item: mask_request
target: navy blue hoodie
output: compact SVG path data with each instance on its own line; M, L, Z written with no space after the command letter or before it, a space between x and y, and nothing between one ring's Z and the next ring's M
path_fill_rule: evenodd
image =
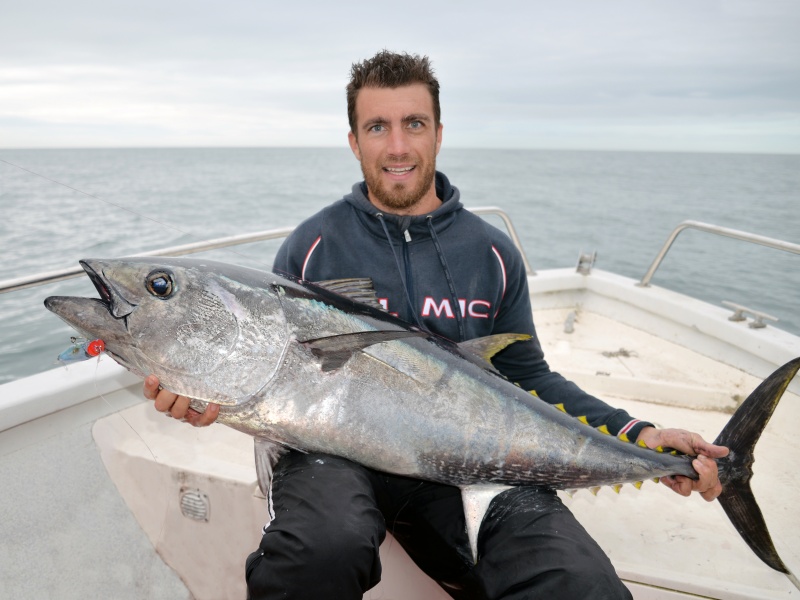
M449 339L459 341L501 333L524 333L532 336L530 341L514 343L494 357L492 364L507 377L551 404L560 404L571 416L582 417L593 427L606 426L610 434L635 441L642 427L649 424L632 418L627 412L609 406L549 369L534 328L525 268L519 253L508 236L464 208L458 191L443 174L436 172L436 192L442 203L432 214L417 216L401 216L381 212L369 201L365 182L354 184L351 193L303 222L282 245L275 259L274 270L311 281L358 277L371 278L380 301L385 309L403 319Z

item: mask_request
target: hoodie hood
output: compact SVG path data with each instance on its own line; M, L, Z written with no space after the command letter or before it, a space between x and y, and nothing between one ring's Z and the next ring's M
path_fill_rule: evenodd
M430 234L428 221L429 217L437 233L442 232L454 222L457 212L464 207L460 201L460 192L456 187L451 185L448 178L442 173L437 171L435 175L435 184L437 197L442 201L441 205L432 213L421 215L398 215L381 211L369 201L366 182L362 181L353 185L351 194L345 195L344 200L357 209L365 227L379 237L384 238L385 234L383 228L377 216L381 214L391 234L399 236L407 230L411 235L412 239L429 238Z

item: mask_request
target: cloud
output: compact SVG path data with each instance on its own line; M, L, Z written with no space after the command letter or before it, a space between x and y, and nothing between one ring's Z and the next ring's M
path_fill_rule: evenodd
M618 147L622 139L632 147L673 149L685 140L683 149L726 150L734 138L737 151L800 152L796 134L800 117L800 35L800 4L790 1L663 2L474 2L407 2L400 6L381 6L371 2L278 4L231 0L227 2L52 2L36 0L5 6L0 31L0 147L82 146L301 145L342 145L346 131L344 88L351 63L384 48L430 54L442 84L443 115L449 144L502 147Z

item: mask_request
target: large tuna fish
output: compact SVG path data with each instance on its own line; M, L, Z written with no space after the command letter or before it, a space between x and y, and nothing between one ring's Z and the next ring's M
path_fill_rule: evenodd
M50 297L44 304L89 339L102 338L107 351L117 362L139 375L156 374L167 389L196 399L197 409L210 402L221 404L219 421L256 437L256 464L262 486L268 486L272 459L284 448L338 455L381 471L458 486L463 489L473 551L486 500L502 486L539 485L567 489L619 484L676 474L697 478L689 457L658 452L616 439L578 421L505 380L487 362L493 353L524 336L502 335L456 344L417 329L380 310L365 279L310 284L263 272L204 260L135 258L118 260L81 260L101 299ZM730 457L718 461L724 490L719 499L737 529L756 554L771 567L788 573L773 545L748 483L754 445L787 385L800 367L800 357L778 370L751 394L714 443L730 447ZM488 489L483 505L473 499Z

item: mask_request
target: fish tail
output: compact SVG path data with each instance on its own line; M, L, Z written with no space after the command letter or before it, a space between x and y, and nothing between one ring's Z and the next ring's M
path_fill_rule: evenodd
M774 569L790 575L789 570L778 555L769 533L763 516L750 487L754 448L787 387L800 368L800 357L789 362L775 371L754 390L736 411L715 441L716 445L727 446L730 451L727 459L718 460L720 480L724 488L718 499L733 525L748 545L761 560Z

